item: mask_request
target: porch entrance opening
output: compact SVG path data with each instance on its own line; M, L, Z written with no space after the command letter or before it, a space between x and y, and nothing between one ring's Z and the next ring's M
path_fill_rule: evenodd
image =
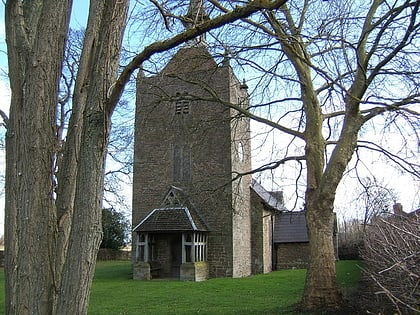
M178 279L185 278L185 266L193 264L197 262L205 262L207 257L207 234L196 232L177 232L172 233L137 233L136 259L136 263L146 264L144 268L150 268L150 274L147 278L155 279L157 278ZM184 277L182 274L181 268L184 268Z

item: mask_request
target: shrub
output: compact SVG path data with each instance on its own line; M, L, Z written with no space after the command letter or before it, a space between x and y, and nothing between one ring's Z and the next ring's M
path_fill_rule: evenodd
M340 260L360 260L360 250L363 246L364 230L364 226L362 221L356 219L352 219L354 220L345 221L340 224L338 238L338 252Z
M401 214L386 218L377 218L366 231L364 248L362 252L362 257L365 263L365 272L370 282L376 296L382 299L381 303L388 302L384 304L384 307L393 308L398 314L415 313L420 313L419 305L420 297L420 263L419 259L420 255L420 218L418 214Z
M126 243L129 233L130 229L130 225L128 221L123 214L112 209L102 209L102 215L103 237L100 247L105 248L113 249L117 250L126 245Z

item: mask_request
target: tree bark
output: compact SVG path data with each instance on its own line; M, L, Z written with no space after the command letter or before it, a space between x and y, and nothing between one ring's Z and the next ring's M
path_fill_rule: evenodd
M334 209L335 192L339 183L356 147L358 132L362 123L358 101L365 90L363 71L359 71L359 77L350 91L346 106L347 111L339 139L329 159L326 156L326 143L322 133L324 119L317 93L313 85L311 58L300 32L301 25L296 25L286 4L281 8L288 26L279 22L274 14L267 13L267 17L282 47L282 51L287 55L294 68L300 84L300 92L305 118L305 125L304 138L305 142L306 176L306 182L305 205L310 247L310 260L307 273L302 305L303 309L310 310L339 308L342 303L342 297L337 283L335 263L336 260L333 241L335 220Z
M333 239L333 227L334 219L333 206L335 189L321 195L322 190L325 162L325 140L322 133L323 117L320 105L312 82L310 54L306 51L304 41L301 37L285 4L283 10L288 18L289 29L293 30L290 35L286 34L273 15L269 15L270 20L285 53L293 65L299 79L301 95L306 122L304 135L305 145L305 155L307 166L306 178L307 188L305 195L305 203L307 224L309 237L310 256L302 304L303 309L311 310L325 308L338 308L342 301L336 278L335 259ZM289 40L292 35L294 40Z
M83 314L87 312L89 292L93 276L97 250L101 239L101 206L103 185L104 159L110 124L109 119L110 113L104 110L108 89L116 79L119 55L129 1L92 1L90 8L90 36L87 36L84 58L80 63L69 133L60 169L56 203L54 199L54 162L57 157L55 112L58 96L58 88L71 8L71 1L33 1L29 2L8 1L6 5L7 36L10 77L12 96L7 134L6 205L5 239L6 243L6 314Z
M333 199L320 201L316 191L306 191L306 214L309 238L310 256L309 265L307 271L305 287L302 303L303 308L311 310L321 309L335 309L340 307L342 300L338 285L336 278L335 256L333 240L334 217L333 208Z
M322 134L323 119L319 103L314 91L311 80L309 67L302 65L299 69L303 101L306 118L305 140L306 144L305 151L307 166L307 189L305 195L306 216L309 240L310 256L302 304L303 308L309 310L330 308L335 309L340 307L342 301L336 277L335 259L333 239L334 215L333 209L335 190L327 190L323 193L323 183L325 159L325 141ZM336 178L337 184L341 176Z
M74 141L79 147L77 154L77 162L74 166L76 171L73 210L71 214L72 227L68 236L68 246L62 271L61 290L57 306L57 314L86 314L89 298L89 292L94 273L97 253L102 237L101 215L102 209L104 166L110 123L111 112L107 111L105 106L110 88L117 77L121 47L129 1L114 0L112 1L91 1L88 28L84 45L85 50L82 58L76 83L77 87L86 88L87 99L81 97L77 99L82 103L74 104L79 110L83 108L83 117L78 116L75 120L82 123L81 142L77 137ZM75 150L72 146L68 150ZM70 157L71 153L66 152Z
M52 310L52 300L55 293L52 270L54 265L54 242L56 234L56 219L54 202L52 198L53 188L53 170L52 164L55 148L55 109L57 102L59 78L61 73L65 39L67 34L71 1L7 1L5 11L11 93L10 115L6 137L6 162L5 239L6 298L6 314L50 314Z

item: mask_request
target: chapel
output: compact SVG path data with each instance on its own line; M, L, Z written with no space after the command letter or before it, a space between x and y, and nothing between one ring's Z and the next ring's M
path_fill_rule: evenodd
M184 280L199 281L215 277L242 277L257 273L270 272L273 267L273 219L275 212L283 209L282 199L267 192L247 174L251 169L251 151L250 120L239 111L249 107L247 85L235 76L227 57L217 62L209 52L204 36L184 44L158 74L146 77L141 71L138 75L137 81L132 217L133 231L133 279L170 278ZM201 1L192 0L186 18L191 20L195 17L206 18Z

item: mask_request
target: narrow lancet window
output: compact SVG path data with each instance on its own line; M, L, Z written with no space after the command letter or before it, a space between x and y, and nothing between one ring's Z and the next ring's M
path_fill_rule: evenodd
M174 149L174 157L173 164L174 170L173 168L174 180L176 182L187 182L191 181L191 149L189 145L180 146L175 144Z

